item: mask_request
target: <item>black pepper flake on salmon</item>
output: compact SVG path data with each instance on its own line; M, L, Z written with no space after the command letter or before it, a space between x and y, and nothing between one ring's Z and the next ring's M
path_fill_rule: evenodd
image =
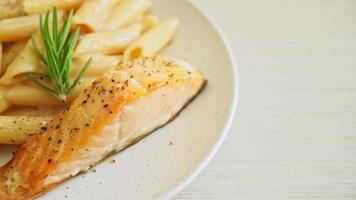
M47 131L47 127L41 127L42 132L43 131Z
M87 100L85 100L80 104L83 105L87 103Z
M51 163L52 161L52 159L48 159L48 163Z
M102 96L103 95L105 95L107 91L104 87L103 89L101 89Z
M62 142L61 138L60 140L57 141L58 144L61 144Z
M110 105L106 104L102 106L104 107L102 108L106 108Z

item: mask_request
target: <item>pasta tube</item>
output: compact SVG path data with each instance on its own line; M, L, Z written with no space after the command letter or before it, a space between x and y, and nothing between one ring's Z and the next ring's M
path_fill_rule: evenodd
M22 15L22 10L20 4L19 5L19 0L1 0L0 3L0 19L7 18L16 17Z
M154 27L158 24L159 20L156 16L150 15L146 15L142 18L143 28L143 32L145 32L150 29Z
M151 0L124 0L124 1L116 5L113 9L112 13L109 18L108 18L100 29L102 31L112 31L130 24L134 22L137 18L138 17L147 11L151 8L153 4Z
M138 39L128 46L124 53L124 59L129 60L144 56L150 56L154 55L164 48L174 37L177 31L179 23L178 19L169 19L162 22L155 27L151 29L138 38Z
M16 85L8 91L5 95L5 99L9 102L14 105L23 106L63 106L63 103L59 99L43 90L39 88L31 83L32 84L24 84ZM85 78L81 79L70 95L69 100L70 101L74 100L79 94L82 91L87 87L94 81L96 77L91 78Z
M5 97L6 93L7 93L7 89L3 87L0 87L0 113L4 112L5 110L9 108L11 104Z
M8 66L16 57L26 45L27 41L23 41L25 40L21 41L15 42L11 44L5 49L4 48L2 59L1 70L2 74L5 72Z
M8 67L4 75L1 77L0 82L1 85L9 85L22 80L24 76L22 76L26 73L31 72L36 72L40 69L41 65L41 63L34 51L31 40L30 42L29 40L26 45L23 50L22 50ZM42 41L39 34L35 35L39 49L43 51L43 46Z
M31 33L36 31L39 27L39 15L31 15L33 16L28 16L18 17L14 18L4 19L0 21L0 42L4 42L15 41L27 38L29 37Z
M29 14L33 14L42 13L53 9L56 5L59 10L68 10L77 8L84 0L23 0L23 1L22 5L25 13Z
M73 24L81 27L88 31L96 31L109 16L111 12L111 9L121 0L88 0L83 3L79 8L73 17Z
M12 106L11 109L9 109L2 113L2 116L35 116L39 117L48 116L48 117L57 115L61 111L63 110L63 107L55 106L48 107L48 106L39 107L37 106Z
M110 54L118 54L123 52L125 48L137 38L140 34L142 30L142 25L137 24L121 30L109 32L97 33L92 33L84 35L74 53L74 58L82 55L95 53Z
M41 117L21 116L0 116L0 143L3 144L23 144L29 136L45 128L47 124L51 119L50 117Z
M0 74L2 74L3 68L2 64L3 50L3 46L1 42L0 43Z
M79 57L73 60L73 63L72 76L77 76L79 73L81 69L90 58L92 58L91 65L87 69L84 74L84 78L89 76L93 77L96 76L100 76L106 72L107 72L116 68L121 59L121 57L116 55L107 55L95 54L93 55L87 55Z
M4 19L0 21L0 42L18 41L19 40L25 39L30 37L31 33L36 32L39 28L39 15L29 15L31 16L26 16L18 17L14 18ZM59 11L58 14L59 22L63 19L64 15L64 11Z
M10 89L6 94L5 98L10 102L15 105L26 106L45 106L62 105L61 101L52 95L39 88L34 85L30 84L32 85L17 85Z

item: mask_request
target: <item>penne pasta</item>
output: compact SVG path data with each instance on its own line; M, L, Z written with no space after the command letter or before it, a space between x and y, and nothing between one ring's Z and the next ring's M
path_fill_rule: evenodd
M23 1L22 5L25 13L30 14L36 14L46 12L49 10L52 10L55 5L58 9L62 10L66 10L75 9L85 0L23 0Z
M31 16L26 16L18 17L14 18L4 19L0 21L0 42L8 42L22 40L30 37L31 33L36 32L39 28L39 15L29 15ZM58 14L59 18L58 20L60 21L62 20L64 16L64 12L59 10Z
M5 95L5 99L11 104L19 106L63 106L63 103L59 99L52 95L39 88L31 83L32 84L18 84L9 89ZM69 102L70 101L74 100L79 94L82 91L87 87L94 81L96 77L90 78L82 78L78 84L72 92L69 98Z
M124 53L124 60L129 60L145 56L150 56L154 55L163 49L174 37L177 31L179 23L179 19L170 19L162 22L155 27L151 29L138 38L138 39L128 46Z
M1 75L5 72L9 64L13 62L13 61L19 53L26 45L27 41L23 40L21 41L20 41L12 43L6 48L3 51L1 66Z
M87 55L79 57L75 59L74 58L73 65L72 76L77 76L82 68L88 60L88 59L92 58L91 64L85 72L83 77L87 77L100 76L106 72L115 69L118 64L122 58L120 56L116 55L107 55L96 54L92 55Z
M0 143L5 144L23 144L26 140L29 137L33 134L45 128L47 124L51 119L50 117L42 117L22 116L0 116Z
M0 73L2 76L3 68L2 64L3 50L3 45L0 41Z
M151 8L153 4L151 0L123 0L122 2L118 4L114 7L110 16L105 22L101 28L100 27L100 31L110 31L117 30L122 27L126 26L134 22L137 18L138 17L146 12Z
M74 57L78 57L87 54L97 53L108 54L118 54L123 52L125 48L137 38L140 34L142 30L142 25L138 24L117 31L97 33L92 33L84 35L79 43L79 44L74 53Z
M41 106L43 107L35 106L16 106L12 105L11 108L2 113L3 116L29 116L46 117L44 116L50 117L54 116L60 113L63 109L63 107L57 106L50 106L52 107L46 106Z
M29 37L31 33L36 31L39 27L39 15L32 15L30 16L17 17L15 18L4 19L0 21L0 42L5 42L21 40Z
M5 98L6 92L7 94L7 89L4 87L0 87L0 113L1 113L8 109L11 105L11 103Z
M81 26L84 30L89 31L97 31L98 29L109 16L111 12L111 9L121 0L88 0L83 3L79 8L73 17L73 24L77 26Z
M147 14L149 15L145 15L142 19L143 27L143 32L145 32L156 26L159 22L159 21L158 17L157 17L153 15Z
M20 4L20 0L1 0L0 3L0 19L15 17L19 16L23 14Z
M5 97L11 104L23 106L45 106L62 105L61 101L52 95L31 84L32 85L28 85L23 84L19 85L16 85L12 88L6 93Z
M4 75L0 78L0 85L10 85L17 82L21 81L25 78L23 74L30 72L37 72L41 67L41 63L37 56L36 55L32 46L32 42L28 41L26 45L7 68ZM36 34L35 36L39 49L43 49L39 34Z

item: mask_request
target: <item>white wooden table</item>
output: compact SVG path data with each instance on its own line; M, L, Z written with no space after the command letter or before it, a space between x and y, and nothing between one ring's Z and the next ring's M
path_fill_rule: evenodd
M258 199L356 199L356 0L191 0L206 11L219 23L229 39L237 58L240 76L240 98L237 118L228 137L221 150L203 173L174 199L245 199L249 200Z

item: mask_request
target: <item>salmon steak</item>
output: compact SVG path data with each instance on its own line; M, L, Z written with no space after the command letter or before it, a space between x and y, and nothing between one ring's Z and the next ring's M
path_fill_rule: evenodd
M12 159L4 166L0 168L0 200L24 200L33 199L45 193L67 179L87 170L113 153L118 152L135 143L156 129L164 125L176 117L179 113L203 88L206 82L201 72L182 61L159 56L155 57L142 58L132 61L120 63L116 70L110 72L97 79L76 98L65 110L51 120L46 127L42 127L40 131L32 135L17 151Z

